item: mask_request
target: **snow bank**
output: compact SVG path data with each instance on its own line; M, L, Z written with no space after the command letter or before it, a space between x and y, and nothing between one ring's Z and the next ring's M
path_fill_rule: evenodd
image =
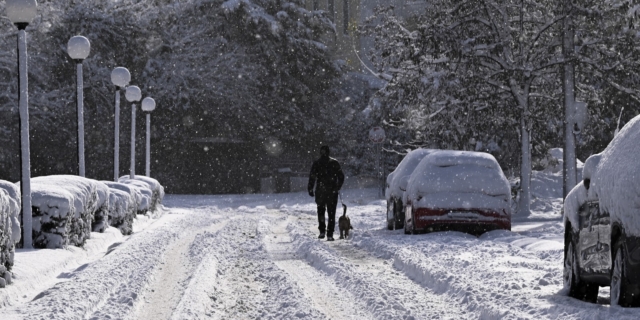
M106 195L99 182L78 176L64 175L55 175L31 178L32 192L33 222L33 229L34 247L41 248L60 248L65 247L69 244L82 247L91 234L93 216L99 208L104 207L106 201Z
M500 202L499 208L510 208L510 185L494 157L486 153L466 151L449 151L442 150L431 153L422 160L410 177L405 195L404 200L411 199L412 203L422 199L419 203L426 204L424 196L440 194L437 198L441 204L444 198L455 202L459 197L467 206L480 208ZM445 197L439 196L449 192L452 196Z
M589 197L597 197L600 204L600 209L610 214L612 226L616 222L625 227L626 236L640 236L640 166L638 166L638 158L640 154L640 116L636 116L619 132L601 154L599 162L592 173L589 191Z
M406 189L410 177L422 159L435 150L429 149L417 149L408 153L398 165L394 171L390 173L387 180L386 198L388 202L392 198L401 199Z
M146 214L147 211L154 212L158 211L159 208L165 195L163 186L155 179L144 176L136 176L132 179L128 176L123 176L119 178L119 183L137 187L143 197L138 210L138 214Z
M549 150L547 157L540 162L542 166L542 170L538 171L532 171L531 182L531 215L514 217L518 220L557 219L561 216L563 208L563 176L562 172L563 164L563 148L554 148ZM577 182L582 181L582 177L583 163L577 159ZM519 178L515 178L510 181L514 189L519 183Z
M20 194L16 185L9 182L0 180L0 288L4 288L6 285L11 283L11 273L9 272L12 268L14 263L15 245L20 239L20 226L18 222L18 217L20 210Z

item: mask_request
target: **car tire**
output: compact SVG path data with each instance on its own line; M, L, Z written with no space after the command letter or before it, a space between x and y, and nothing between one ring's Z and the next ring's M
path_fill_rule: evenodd
M393 207L394 213L394 217L395 225L396 229L400 229L404 227L404 218L402 200L398 199L393 202L394 209Z
M565 288L567 288L569 292L569 296L581 300L594 303L597 301L598 291L599 287L597 285L586 282L580 279L579 276L577 260L577 254L572 240L568 242L564 262L563 279Z
M406 223L406 219L404 222L404 233L408 235L415 234L413 226L413 219L411 224L407 222Z
M628 281L626 272L626 260L624 248L624 243L622 240L618 240L614 247L611 272L611 282L610 289L611 295L610 302L611 306L616 305L623 307L634 307L634 298L628 289Z

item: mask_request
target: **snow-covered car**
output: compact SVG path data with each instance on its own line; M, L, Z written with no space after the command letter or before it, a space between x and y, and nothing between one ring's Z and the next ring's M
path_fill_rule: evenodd
M500 229L511 230L511 193L509 183L495 158L491 154L479 152L440 150L431 153L424 158L415 169L409 180L403 201L406 205L404 230L407 234L423 231L455 230L478 234L492 230Z
M587 301L596 302L599 286L610 286L611 298L611 305L630 306L640 306L640 167L637 162L640 151L640 115L631 120L614 138L602 153L589 157L585 163L583 170L583 180L566 197L564 207L565 240L563 281L570 296Z
M596 302L599 285L610 285L610 266L611 260L610 249L610 222L609 215L599 210L598 198L592 193L590 198L588 191L592 176L601 158L601 154L596 154L586 160L583 170L583 180L569 192L564 201L564 223L565 227L564 248L564 283L570 296L590 302Z
M403 227L404 223L404 219L405 207L402 199L406 189L409 178L422 159L435 150L429 149L417 149L408 153L398 165L395 170L388 175L386 182L385 195L387 203L387 229L392 230Z

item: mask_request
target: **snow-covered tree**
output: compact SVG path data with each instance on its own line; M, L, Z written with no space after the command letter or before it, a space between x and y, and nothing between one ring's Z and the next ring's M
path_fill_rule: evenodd
M589 117L585 129L578 137L578 152L585 158L594 153L601 152L612 138L618 124L617 119L622 114L622 125L640 112L640 92L637 88L640 84L640 76L638 72L640 64L638 21L638 6L636 1L623 0L613 1L585 1L572 6L572 17L575 27L575 45L576 77L576 95L580 100L587 101Z
M70 37L80 34L90 38L92 52L84 64L87 176L110 179L113 144L113 108L114 88L109 79L110 71L117 66L125 66L132 72L132 83L141 87L145 96L153 96L159 104L153 121L153 138L162 141L153 152L164 153L166 167L194 167L193 163L182 163L192 146L184 142L199 137L220 137L259 144L273 140L303 140L317 136L323 141L326 127L333 121L329 116L340 98L335 88L340 86L340 69L321 40L328 33L334 32L334 25L323 12L306 10L303 1L261 0L249 1L196 0L190 1L153 0L133 1L82 0L66 2L46 2L39 5L40 15L28 29L30 62L30 102L33 175L76 172L75 66L66 53L66 43ZM0 53L0 80L8 84L0 97L0 112L16 119L1 125L3 145L15 147L0 149L0 157L5 165L0 173L9 180L17 180L17 156L17 88L15 58L15 27L8 24L0 27L6 50ZM122 97L121 147L127 150L130 106ZM138 132L144 132L143 114L138 113ZM142 148L138 148L138 159L142 159ZM127 162L124 152L121 163Z
M404 23L393 16L383 15L382 22L374 29L378 33L376 44L379 54L371 59L378 64L379 72L392 75L393 79L381 93L386 101L382 116L396 118L410 126L419 127L423 140L439 147L461 149L498 149L501 144L510 145L502 134L509 130L516 131L520 141L520 197L518 213L527 215L530 203L531 145L532 130L537 122L546 123L558 110L553 96L557 80L558 65L562 62L557 46L558 22L553 1L526 1L516 2L506 1L433 1L428 9L409 23Z

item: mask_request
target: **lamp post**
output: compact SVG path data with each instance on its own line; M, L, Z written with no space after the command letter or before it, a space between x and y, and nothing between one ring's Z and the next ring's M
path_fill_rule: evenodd
M37 12L37 4L36 0L6 0L6 13L11 22L17 26L18 30L18 67L20 76L19 81L19 102L21 146L21 151L20 155L21 163L21 169L22 225L22 233L23 248L32 248L32 210L31 206L30 167L29 126L28 99L28 67L27 63L26 28L36 16Z
M127 68L121 67L117 67L112 71L111 75L111 79L112 83L116 86L115 99L115 108L114 131L114 181L117 182L119 178L119 132L120 110L120 90L128 85L131 79L130 73Z
M87 58L90 52L90 42L85 36L74 36L69 41L67 47L67 51L69 55L76 63L76 82L77 122L77 137L78 159L78 175L85 178L85 163L84 140L84 126L83 103L83 60Z
M150 116L151 112L155 109L156 105L155 100L149 97L142 100L141 106L142 110L146 113L146 151L145 172L147 177L150 177L150 130L151 132L150 123Z
M131 179L135 178L135 135L136 109L135 102L140 101L141 97L141 91L139 87L135 86L128 86L126 89L125 96L128 101L132 103L132 108L131 131L131 153L130 176Z

